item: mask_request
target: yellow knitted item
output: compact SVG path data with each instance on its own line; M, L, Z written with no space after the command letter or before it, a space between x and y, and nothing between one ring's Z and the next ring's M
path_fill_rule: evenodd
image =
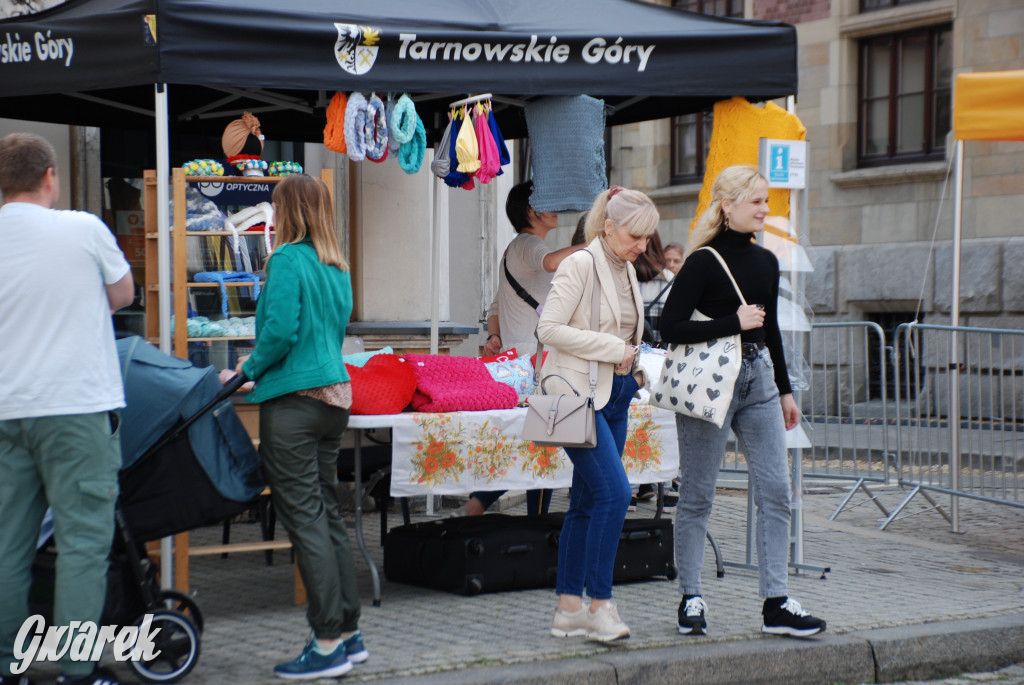
M728 166L743 164L757 166L760 138L787 140L805 140L806 129L797 116L768 101L762 109L740 97L715 103L713 113L713 126L703 185L699 195L699 203L695 217L691 224L691 231L701 215L711 204L711 188L719 173ZM769 208L772 215L789 216L789 189L772 187L769 191Z

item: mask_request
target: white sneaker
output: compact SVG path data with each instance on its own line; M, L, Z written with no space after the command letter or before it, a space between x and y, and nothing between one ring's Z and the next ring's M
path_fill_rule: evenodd
M587 639L602 642L611 642L618 639L629 638L631 629L619 618L615 602L602 603L596 611L588 611L587 618Z
M574 612L569 612L560 608L556 608L551 628L551 634L556 637L569 637L582 636L587 634L587 617L589 610L587 606L583 606L578 610Z

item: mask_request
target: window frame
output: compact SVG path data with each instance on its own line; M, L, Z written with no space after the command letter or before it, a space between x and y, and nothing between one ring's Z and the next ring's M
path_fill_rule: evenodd
M946 152L944 140L936 139L935 128L938 111L937 92L944 91L952 98L952 82L939 87L936 60L940 37L946 32L948 41L952 41L953 27L948 22L909 30L863 37L858 43L857 108L857 167L862 168L917 163L944 159ZM925 104L921 123L923 146L911 152L898 152L900 92L900 73L903 45L906 40L923 35L927 38L924 69L925 78L921 95ZM888 42L888 88L884 97L888 102L886 118L887 133L885 154L867 155L868 108L878 97L868 97L868 50L881 41Z
M670 117L670 185L679 185L703 181L706 163L706 151L710 142L712 109L701 112ZM672 7L696 13L729 18L745 18L745 0L672 0ZM679 134L680 127L689 125L695 126L696 130L695 140L696 160L694 172L682 172L677 166L677 160L681 158L679 146L681 142ZM716 12L718 3L725 1L725 13ZM682 121L692 116L693 121Z
M878 11L882 11L898 7L902 7L923 2L927 2L929 0L881 0L889 2L887 4L870 7L865 6L870 0L859 0L858 7L860 13L868 13ZM873 0L877 2L879 0Z

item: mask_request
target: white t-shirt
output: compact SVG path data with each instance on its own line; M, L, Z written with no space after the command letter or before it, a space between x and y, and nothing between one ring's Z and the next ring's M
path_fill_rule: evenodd
M497 292L488 316L498 315L503 350L515 347L519 357L535 353L537 343L535 335L539 314L520 297L508 282L503 268L499 265L499 283ZM544 257L553 250L538 236L526 232L518 235L510 242L505 255L506 264L514 279L542 306L549 292L554 273L545 271L543 264Z
M124 407L124 392L106 287L124 277L130 268L111 232L99 218L85 212L47 209L34 203L12 202L0 207L0 420L106 411Z

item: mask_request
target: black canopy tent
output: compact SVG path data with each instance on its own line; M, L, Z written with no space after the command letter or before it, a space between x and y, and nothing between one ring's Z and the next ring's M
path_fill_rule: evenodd
M522 107L512 106L540 96L586 94L606 100L609 126L699 111L733 95L761 101L797 93L796 28L784 23L721 19L636 0L470 0L301 0L73 0L39 13L0 21L0 117L67 124L154 130L158 176L169 176L169 133L220 135L226 123L248 110L258 115L265 129L293 141L322 141L326 106L335 90L411 94L433 142L446 124L448 102L467 93L496 92L496 117L507 138L526 134ZM160 298L169 298L168 188L158 188ZM161 321L161 348L170 349L169 321ZM161 316L169 316L169 301L161 301ZM436 319L432 328L432 348L436 343Z
M285 132L294 140L322 141L325 108L334 91L411 92L433 141L444 127L447 101L466 93L495 92L517 102L544 95L589 94L610 104L609 126L697 111L736 94L756 101L796 94L796 30L788 24L721 19L634 0L442 0L426 3L403 0L305 0L296 3L262 0L72 0L47 11L0 21L0 116L66 124L152 129L154 113L153 84L169 84L167 122L170 131L215 135L244 109L258 114L266 130ZM525 122L517 106L496 112L503 131L512 138L525 134Z
M335 91L412 93L431 142L439 139L449 101L468 93L497 93L496 104L520 104L538 96L586 94L606 101L609 126L700 111L723 99L738 95L757 102L797 94L796 30L789 24L713 18L635 0L305 0L73 0L39 13L0 21L0 118L154 131L158 178L170 177L169 134L220 135L226 123L248 110L258 115L264 129L294 141L322 142L326 106ZM167 185L158 183L157 206L161 349L170 352L169 198ZM520 106L494 107L505 137L516 138L527 133ZM437 351L438 268L437 235L434 240L431 348ZM170 545L164 545L164 579L171 579Z

